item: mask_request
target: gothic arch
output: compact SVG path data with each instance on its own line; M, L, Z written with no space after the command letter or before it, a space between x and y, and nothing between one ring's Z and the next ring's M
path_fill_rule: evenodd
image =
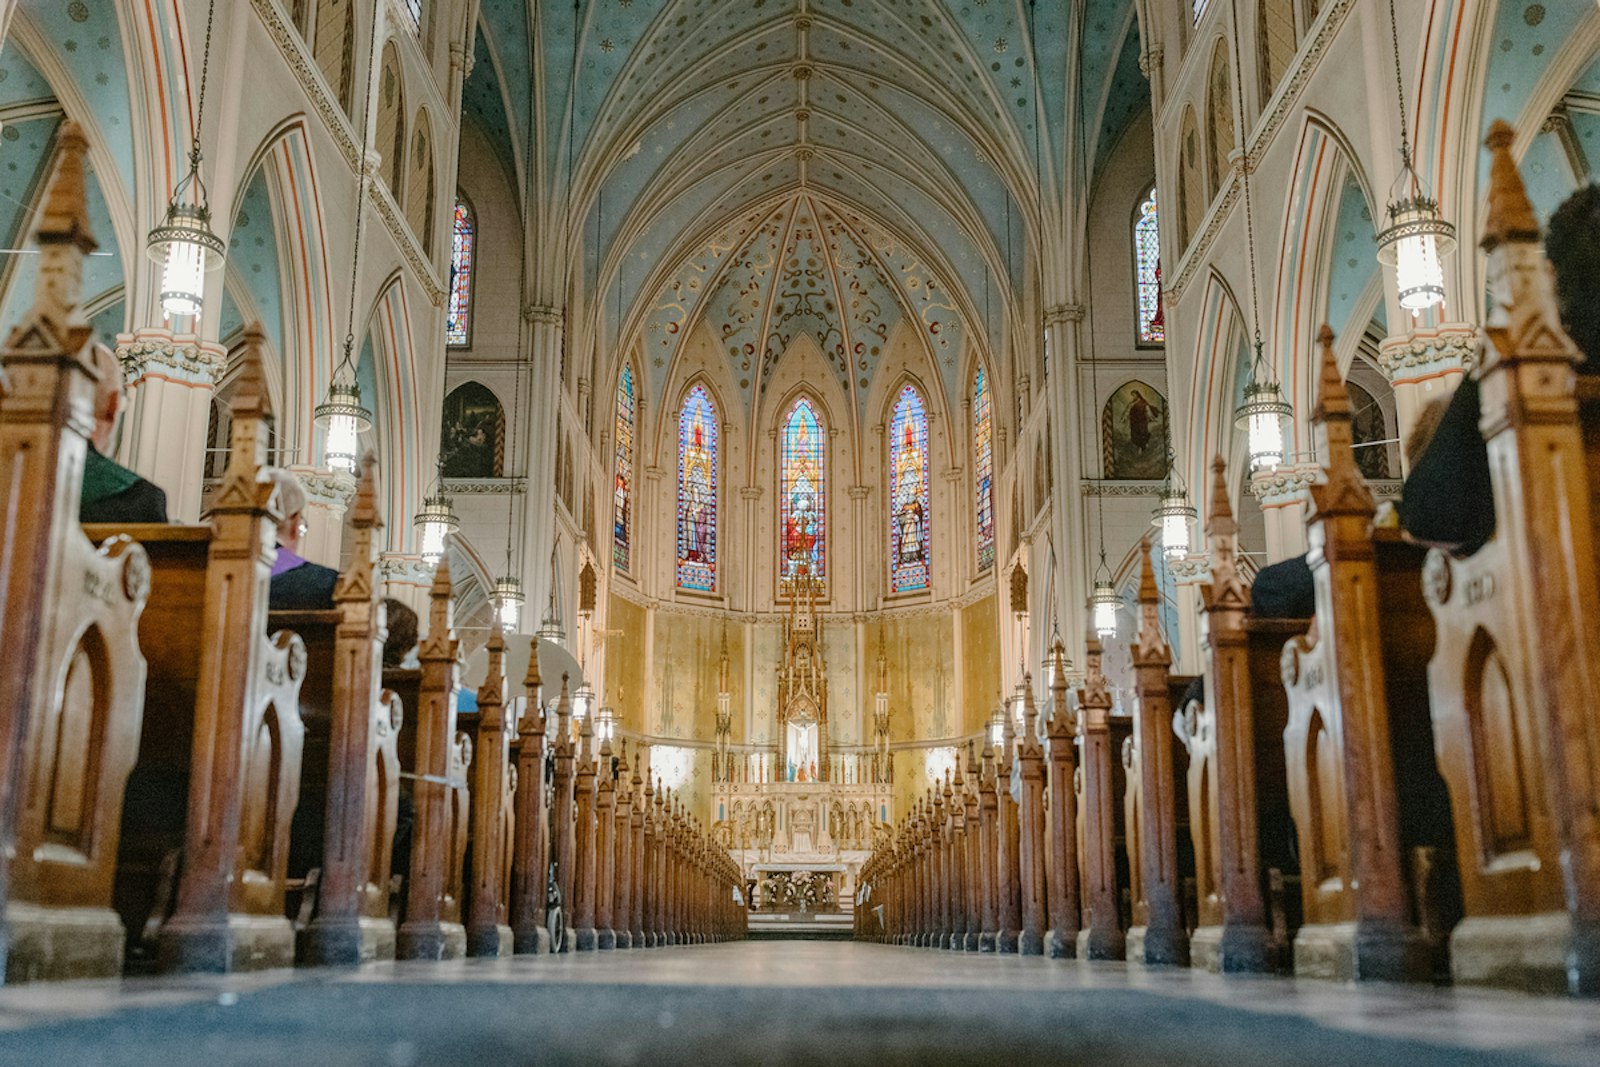
M1226 38L1218 37L1213 48L1206 82L1207 102L1207 163L1208 185L1213 197L1223 186L1231 170L1230 154L1237 148L1237 124L1239 120L1235 113L1233 79Z

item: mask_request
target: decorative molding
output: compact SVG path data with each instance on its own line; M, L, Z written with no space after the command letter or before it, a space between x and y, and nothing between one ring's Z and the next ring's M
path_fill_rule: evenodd
M478 495L491 494L495 495L521 493L527 491L527 481L521 478L444 478L443 487L447 493L454 495Z
M1211 570L1209 558L1204 553L1167 561L1167 569L1179 584L1188 584L1207 583L1211 581Z
M364 153L356 140L354 130L296 29L283 18L283 12L276 0L252 0L252 6L297 78L352 172L360 173ZM403 221L392 196L380 181L375 186L371 200L435 308L443 308L447 294L434 269L427 261L417 238Z
M760 499L764 491L763 487L755 485L740 486L738 490L741 499L752 501Z
M1314 464L1286 466L1255 472L1249 479L1249 489L1262 505L1281 504L1303 495L1321 474L1321 466Z
M1045 313L1045 322L1047 326L1056 326L1066 323L1074 323L1083 321L1086 315L1086 309L1084 305L1076 303L1067 303L1049 307Z
M415 555L396 553L384 553L380 556L378 567L385 581L414 584L423 586L430 585L436 568ZM458 576L454 579L457 590L461 588L464 576Z
M1480 341L1476 329L1464 327L1444 327L1437 332L1387 340L1379 347L1376 362L1392 383L1420 376L1428 376L1453 369L1469 371L1476 365Z
M667 615L707 617L748 624L779 623L788 617L788 608L784 606L762 611L741 611L657 598L642 593L629 581L620 581L614 574L608 588L610 593L640 608ZM889 607L863 612L819 612L824 622L843 625L866 623L889 618L905 618L923 616L947 616L979 602L995 592L995 576L992 568L961 595L941 601L925 601L912 605Z
M1156 480L1140 481L1096 479L1085 479L1081 481L1083 497L1159 497L1164 483Z
M530 323L553 326L559 328L564 326L565 313L563 308L552 305L530 303L523 306L522 313L524 320Z
M1286 121L1306 83L1311 79L1354 4L1354 0L1333 0L1322 14L1314 37L1287 78L1283 80L1270 102L1271 108L1257 122L1256 128L1248 143L1246 154L1253 159L1258 159ZM1221 201L1213 204L1204 231L1191 242L1186 254L1181 256L1177 275L1166 294L1170 302L1176 303L1203 262L1207 260L1211 243L1230 214L1233 205L1239 197L1241 184L1231 179L1221 192Z
M116 355L122 367L125 386L134 386L148 374L195 386L214 388L225 372L227 364L227 351L221 344L194 339L179 339L163 331L118 335Z
M349 506L357 487L356 479L350 473L306 466L294 466L289 468L299 481L306 494L309 504L325 507L342 512Z

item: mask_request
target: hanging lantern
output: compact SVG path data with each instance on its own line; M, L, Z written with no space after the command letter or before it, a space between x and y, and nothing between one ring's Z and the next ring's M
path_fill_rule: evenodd
M1190 550L1190 524L1197 516L1196 509L1190 505L1186 492L1181 485L1170 482L1160 496L1160 503L1152 524L1160 529L1164 553L1169 558L1177 558L1188 554Z
M595 737L601 744L614 740L616 719L614 711L609 706L600 710L596 717Z
M580 724L588 716L595 698L594 690L586 681L578 687L573 696L571 702L572 711L575 724Z
M1293 409L1284 398L1277 382L1266 375L1262 354L1262 344L1258 337L1255 343L1255 356L1249 380L1245 387L1243 401L1234 413L1235 426L1246 432L1249 467L1253 469L1280 466L1284 461L1285 422L1293 415Z
M1096 580L1091 598L1092 626L1099 638L1105 640L1115 636L1118 628L1117 617L1120 601L1113 585L1107 578Z
M163 268L159 296L164 317L198 317L203 309L205 275L220 268L224 260L226 246L212 229L208 193L200 174L200 165L203 157L200 136L203 121L212 23L215 3L209 3L205 49L201 67L196 116L187 172L172 191L162 223L147 234L146 251L150 258Z
M514 633L520 624L521 611L525 601L520 581L514 576L501 577L495 584L494 599L498 621L502 628Z
M1003 711L997 710L989 725L989 742L991 747L998 749L1004 743L1004 727L1005 723Z
M1389 226L1377 236L1379 261L1395 268L1399 304L1416 316L1429 307L1443 304L1446 298L1442 259L1456 248L1455 228L1440 216L1437 202L1422 191L1421 181L1407 160L1400 181L1408 186L1406 194L1388 204Z
M359 435L372 429L372 414L362 405L360 388L348 363L348 350L329 387L326 400L314 409L314 421L325 429L321 466L354 474L359 454Z
M447 537L459 530L459 520L454 512L449 499L441 487L432 495L425 498L421 509L414 518L414 524L418 530L420 541L419 553L424 562L431 564L436 563L443 556Z

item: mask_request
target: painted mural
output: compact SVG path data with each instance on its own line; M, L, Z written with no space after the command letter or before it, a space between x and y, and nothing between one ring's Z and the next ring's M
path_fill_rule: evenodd
M1106 403L1102 417L1102 448L1105 477L1112 479L1156 480L1165 476L1167 464L1167 414L1165 397L1144 381L1134 380L1121 385Z

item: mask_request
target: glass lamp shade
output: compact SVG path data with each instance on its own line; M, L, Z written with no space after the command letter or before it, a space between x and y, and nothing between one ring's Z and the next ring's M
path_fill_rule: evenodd
M1004 716L997 714L990 723L989 730L989 741L991 746L998 749L1004 742Z
M362 405L359 386L352 381L344 381L336 378L330 385L326 400L314 410L314 420L325 429L322 463L324 467L353 474L356 470L359 451L359 435L372 427L371 413Z
M559 618L552 612L544 617L536 634L540 641L550 641L560 644L564 644L566 635Z
M420 541L419 554L426 563L436 563L444 554L446 538L459 528L459 521L452 508L448 499L442 492L424 499L423 508L415 515L414 524L418 529Z
M1120 603L1114 587L1107 579L1096 580L1091 598L1092 624L1097 636L1103 640L1115 636L1118 628L1117 613Z
M1399 304L1416 315L1427 308L1445 303L1445 292L1442 259L1456 248L1455 228L1439 216L1437 201L1418 195L1392 203L1388 207L1390 226L1377 236L1379 261L1395 267Z
M600 709L596 717L595 735L597 740L603 743L614 740L616 716L613 710L609 707Z
M1190 524L1197 516L1196 510L1190 505L1185 491L1178 487L1170 487L1163 491L1153 524L1160 529L1164 554L1169 558L1177 558L1188 554L1191 548L1190 535Z
M497 619L502 628L508 631L515 632L520 624L521 611L525 600L520 581L514 577L508 576L500 579L495 583L494 597Z
M1253 379L1246 388L1244 401L1235 412L1235 426L1246 431L1249 462L1252 469L1278 466L1284 462L1284 424L1292 415L1293 409L1284 399L1277 384L1273 382L1260 382Z
M594 700L594 690L585 682L574 693L571 702L572 713L575 724L581 723L588 715Z
M146 249L151 259L162 266L161 288L159 296L165 316L198 316L203 308L205 274L222 267L226 246L210 228L210 212L203 204L182 203L176 199L170 204L162 225L148 233Z

